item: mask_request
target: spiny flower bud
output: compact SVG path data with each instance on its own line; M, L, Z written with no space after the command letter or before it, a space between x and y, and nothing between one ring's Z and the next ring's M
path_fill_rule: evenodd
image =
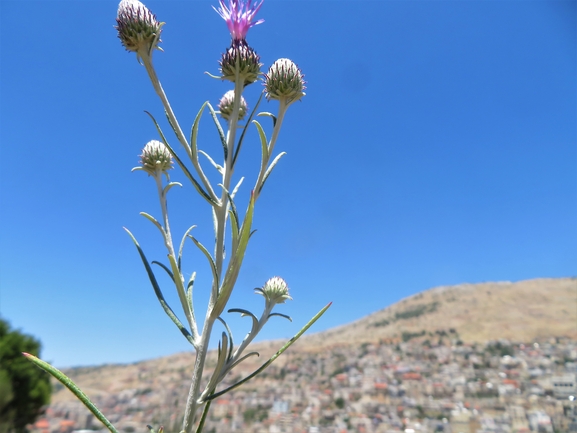
M279 304L283 303L287 300L292 300L292 297L288 294L289 289L287 284L282 278L278 277L271 277L265 284L262 288L255 289L255 292L260 294L264 296L267 300L267 301L275 304Z
M156 176L173 168L172 163L172 156L164 143L156 140L150 140L145 146L140 157L141 169L147 172L149 175Z
M138 0L122 0L119 5L116 19L117 25L118 36L127 51L136 52L139 58L144 54L150 54L153 48L159 49L158 44L160 40L161 29L164 24L157 21L156 16L149 11L147 7Z
M227 91L221 99L218 106L220 113L223 118L228 121L233 111L234 106L235 92L234 90ZM245 98L241 96L240 106L239 107L238 120L242 120L247 112L248 107Z
M221 73L221 79L236 82L236 72L245 86L256 81L260 72L261 63L260 62L260 56L243 40L233 40L231 46L222 56L219 62Z
M270 68L267 74L265 74L265 81L264 83L267 99L284 100L288 103L298 100L305 95L304 91L305 87L304 75L297 65L289 59L281 58L276 61Z

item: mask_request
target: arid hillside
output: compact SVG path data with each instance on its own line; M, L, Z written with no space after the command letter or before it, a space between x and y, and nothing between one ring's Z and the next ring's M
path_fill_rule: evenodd
M356 343L377 341L381 339L402 339L407 336L438 331L456 334L464 342L482 342L499 339L528 342L538 338L554 336L564 336L577 339L577 277L556 279L532 279L513 283L509 282L470 284L434 288L409 297L393 305L359 320L324 332L305 337L299 345L312 348L332 346L352 341Z
M507 282L472 284L434 288L405 299L391 306L352 323L318 333L304 336L288 350L287 354L311 353L370 342L389 341L394 343L426 335L446 335L450 339L458 339L465 343L484 342L491 340L506 339L519 342L530 342L536 339L554 337L566 337L577 340L577 278L563 278L559 279L537 279L513 283ZM180 353L171 356L124 365L109 365L69 369L65 371L92 398L118 394L125 390L146 387L142 392L152 389L172 389L175 395L186 395L188 381L191 377L194 358L193 353ZM252 372L283 345L284 341L270 341L255 344L249 349L260 352L260 357L251 357L235 369L236 374L244 376ZM53 397L53 403L75 400L69 391L59 386ZM278 367L284 366L289 357L283 355L273 364ZM214 365L215 357L214 351L209 357L207 367Z

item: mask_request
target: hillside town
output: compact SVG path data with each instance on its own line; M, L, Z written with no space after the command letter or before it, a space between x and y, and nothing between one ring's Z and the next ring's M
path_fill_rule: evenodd
M214 401L203 431L213 433L243 432L266 433L386 433L393 432L416 433L510 433L533 432L546 433L577 432L577 341L565 338L554 338L522 343L501 340L478 344L463 343L454 329L444 331L405 333L398 338L363 344L337 346L319 353L287 351L284 363L273 364L260 376ZM114 394L104 392L96 393L92 399L113 424L124 433L147 432L146 425L163 426L167 432L179 432L190 373L188 369L180 368L158 372L147 369L143 363L138 372L139 385ZM44 416L31 427L33 433L82 433L104 428L78 401L61 401L48 407ZM239 376L230 378L228 385L239 381Z

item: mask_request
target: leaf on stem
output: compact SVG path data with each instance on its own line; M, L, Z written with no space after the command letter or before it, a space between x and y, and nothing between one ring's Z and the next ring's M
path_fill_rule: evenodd
M281 158L285 155L286 155L286 152L281 152L280 154L276 156L267 169L263 177L262 183L261 184L259 188L259 195L264 185L266 181L270 175L273 169Z
M173 282L174 282L174 276L170 269L167 266L160 262L156 261L153 261L150 263L155 264L163 268L167 273L170 277Z
M198 152L205 156L217 171L221 174L223 174L223 167L215 162L210 156L210 155L205 152L201 150Z
M206 248L195 238L191 235L187 235L195 244L207 258L208 261L212 271L213 277L217 282L218 280L216 265L212 257Z
M265 132L259 122L253 119L252 123L256 126L259 136L261 143L262 158L262 162L261 166L264 167L264 166L270 158L268 144Z
M178 266L179 272L181 269L181 262L182 254L185 242L186 239L189 234L196 226L197 225L193 225L185 232L181 240L181 242L179 248L177 262L178 262Z
M226 329L230 342L229 352L227 355L227 359L230 359L231 355L232 355L233 347L234 346L232 332L229 327L227 323L220 317L218 317L217 320L219 320L223 325Z
M232 242L232 251L236 250L238 243L240 231L237 219L236 220L237 217L233 212L232 210L229 210L229 214L231 222Z
M182 187L182 184L178 182L170 182L165 186L163 190L163 193L166 197L166 195L170 189L174 186L178 186Z
M223 130L219 120L215 111L211 105L211 104L207 102L208 107L216 127L223 147L224 153L224 161L228 160L227 159L228 153L228 144Z
M227 336L223 331L221 339L221 342L219 342L217 364L209 381L205 388L204 394L212 394L217 385L220 374L228 359L228 340Z
M232 163L232 167L234 167L244 139L247 129L250 124L262 99L265 92L261 92L261 94L255 106L246 122L245 127L244 125L243 130L238 141L238 144L234 153Z
M231 386L217 393L214 393L206 398L205 400L209 401L222 395L236 388L242 384L248 381L263 371L283 353L289 347L321 317L332 304L332 302L324 307L293 337L267 361L260 367L248 376Z
M227 303L239 273L250 236L250 232L254 210L255 200L255 195L251 191L251 195L246 213L240 231L239 241L237 247L233 252L226 271L222 284L218 293L218 297L211 313L212 319L220 316Z
M129 234L137 249L145 268L156 295L164 311L178 328L185 338L196 348L197 348L196 342L190 333L180 321L165 300L151 267L148 262L145 255L137 241L130 231L125 228L125 231Z
M166 238L166 234L163 227L162 226L154 217L149 214L145 212L140 212L140 216L141 215L150 221L160 230L163 237L164 238Z
M236 309L230 309L229 308L228 313L240 313L242 318L243 317L248 316L252 318L252 325L250 333L252 334L258 327L258 320L254 314L249 311L248 310L235 308Z
M259 116L267 116L272 118L273 124L273 128L276 126L277 118L275 115L269 112L262 112L257 115Z
M292 318L290 316L280 313L274 312L276 313L273 313L269 314L268 318L269 318L273 316L279 316L284 318L292 322Z
M156 127L161 139L171 154L174 159L187 177L191 182L195 188L204 199L208 201L211 206L218 206L218 203L214 200L210 196L195 179L187 168L167 141L163 133L155 119L149 112L144 111L149 115ZM187 153L192 160L190 149L187 149Z
M200 119L205 108L209 101L206 101L201 107L195 118L191 131L190 145L191 149L191 154L189 155L193 164L198 161L198 153L197 148L198 150L197 143L198 131Z
M177 138L179 135L179 134L175 125L174 126L169 115L167 111L165 109L165 114L166 118L174 133Z
M95 417L107 427L110 432L115 433L119 432L91 401L88 397L72 380L59 370L46 362L28 353L22 353L26 358L37 366L51 375L69 389L90 411Z
M230 371L239 364L246 359L252 356L260 356L260 353L258 352L251 352L243 356L236 361L229 367L229 371Z
M193 305L193 288L196 275L196 272L193 272L189 281L187 285L187 301L190 306L190 307L192 311Z
M243 178L242 176L234 188L231 194L230 193L230 197L234 198L244 180L244 176Z

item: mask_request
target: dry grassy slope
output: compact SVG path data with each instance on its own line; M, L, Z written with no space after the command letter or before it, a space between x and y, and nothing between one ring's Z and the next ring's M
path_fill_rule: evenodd
M508 282L473 284L434 288L405 299L391 306L352 323L315 334L304 336L290 348L291 352L314 352L336 346L375 341L388 338L397 339L405 332L417 332L455 329L464 342L482 342L501 338L528 342L539 337L566 336L577 340L577 278L558 279L537 279L512 283ZM191 378L194 359L193 353L180 353L171 356L130 364L79 368L65 371L88 395L115 394L124 389L150 387L156 389ZM250 358L238 366L235 372L244 376L253 371L283 345L285 341L267 341L250 346L250 350L260 352L261 356ZM62 388L53 395L53 402L74 400L73 394ZM214 365L215 353L209 355L208 366ZM287 360L282 355L274 364L283 365ZM420 311L420 315L407 318L402 318L413 314Z
M455 329L463 342L482 342L502 338L518 341L530 341L539 337L564 336L577 339L577 278L562 278L560 279L538 279L522 281L514 283L508 282L469 284L434 288L402 300L391 306L352 323L307 337L300 344L308 348L325 347L354 341L356 344L390 338L400 338L403 332L417 332Z

